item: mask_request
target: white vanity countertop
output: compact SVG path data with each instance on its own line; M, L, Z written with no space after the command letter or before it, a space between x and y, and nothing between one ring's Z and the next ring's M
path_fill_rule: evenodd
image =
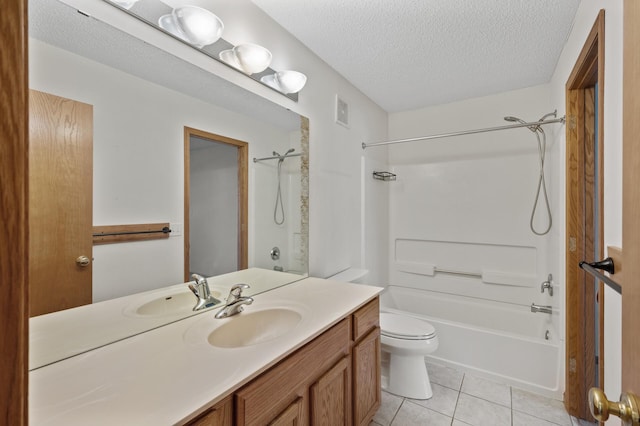
M315 278L309 278L254 296L254 303L244 309L247 314L263 309L279 307L289 307L303 313L302 320L293 331L269 341L241 348L218 348L208 344L207 337L212 328L234 319L216 320L214 316L216 309L149 331L30 372L29 377L29 420L32 425L105 425L124 424L147 425L168 425L178 423L202 408L220 400L267 369L285 356L306 343L364 304L380 292L382 288L356 284L349 284Z
M186 294L191 305L195 304L195 298L188 288L186 282L171 286L88 305L31 318L29 325L29 368L33 369L119 340L197 314L190 311L161 315L136 315L134 311L138 307L154 299L182 294ZM207 278L212 291L220 294L215 296L221 299L226 297L232 285L243 282L251 283L250 294L256 294L302 279L303 276L257 268L247 269Z

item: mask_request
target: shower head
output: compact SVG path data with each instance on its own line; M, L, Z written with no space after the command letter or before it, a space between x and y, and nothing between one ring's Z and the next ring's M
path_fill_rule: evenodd
M516 117L510 116L505 116L504 119L505 121L514 122L518 122L522 124L526 122L525 121Z
M281 156L278 152L274 151L272 152L273 156L277 156L279 157Z
M505 116L504 119L506 121L513 122L517 122L521 124L525 124L527 122L519 118L512 116ZM539 128L540 130L540 126L529 126L528 129L535 133Z
M285 154L285 156L289 154L290 153L294 152L296 150L293 148L289 149Z

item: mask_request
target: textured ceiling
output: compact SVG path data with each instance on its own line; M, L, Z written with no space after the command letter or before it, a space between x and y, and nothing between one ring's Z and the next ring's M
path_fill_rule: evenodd
M251 0L259 7L381 107L390 112L402 111L541 84L549 81L570 29L580 0L268 0Z

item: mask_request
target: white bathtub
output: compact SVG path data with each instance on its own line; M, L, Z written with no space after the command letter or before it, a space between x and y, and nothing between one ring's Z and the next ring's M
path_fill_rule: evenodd
M436 328L439 340L439 349L427 359L440 364L448 365L461 370L553 398L562 399L560 361L561 353L556 331L552 329L551 315L539 313L533 314L528 306L515 305L404 287L388 286L381 296L381 310L391 312L402 312L428 321ZM549 340L544 339L548 329Z

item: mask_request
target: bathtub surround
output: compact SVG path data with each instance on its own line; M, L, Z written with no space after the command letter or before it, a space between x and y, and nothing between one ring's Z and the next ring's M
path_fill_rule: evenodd
M440 338L440 349L431 356L442 361L486 376L509 380L533 391L560 399L563 393L559 379L562 353L559 320L561 309L560 287L554 288L554 296L540 292L540 285L549 276L549 258L559 255L548 250L554 232L544 236L533 235L529 225L539 172L538 148L527 127L501 131L393 145L388 148L391 171L397 175L397 181L385 183L389 193L389 303L384 306L425 318L435 326ZM389 140L504 125L504 116L517 116L531 122L552 109L548 84L525 89L433 107L390 115ZM531 303L552 306L554 314L531 313ZM546 125L545 132L554 134L563 129L562 123ZM535 229L544 229L547 222L536 216ZM548 183L548 192L554 195L558 188Z

